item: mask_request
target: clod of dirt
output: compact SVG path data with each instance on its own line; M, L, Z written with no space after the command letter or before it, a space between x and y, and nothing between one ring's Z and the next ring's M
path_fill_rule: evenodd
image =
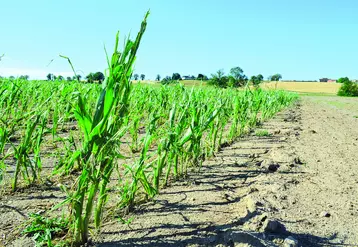
M284 241L284 242L283 246L286 247L298 247L298 240L297 240L291 236L287 237Z
M279 164L270 164L269 166L268 164L267 170L270 172L276 172L280 166Z
M263 231L267 233L277 233L281 234L282 233L286 233L286 228L283 224L276 220L272 220L266 219L263 225Z
M238 231L234 231L224 236L225 242L233 246L249 246L262 247L273 246L273 245L268 243L256 236L252 234L245 232Z
M321 212L319 216L322 217L329 217L332 215L328 212L324 211L322 212Z
M251 197L253 196L248 196L246 199L246 206L248 210L251 213L255 213L253 212L257 211L257 207L263 206L263 205L260 201L256 200L253 198Z
M259 160L261 161L258 161L254 164L257 166L261 166L263 162L263 160Z
M294 163L297 164L301 165L305 163L298 157L295 157L294 159Z
M313 134L316 134L318 132L314 130L310 130L309 132Z
M260 156L256 153L252 153L254 154L250 154L249 157L250 158L255 159L259 157Z

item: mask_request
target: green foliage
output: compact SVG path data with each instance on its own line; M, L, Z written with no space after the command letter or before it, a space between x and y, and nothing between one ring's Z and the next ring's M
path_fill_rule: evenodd
M343 78L343 84L340 88L337 95L340 96L354 96L354 97L358 96L358 84L353 82L349 80L346 80L346 78Z
M256 136L260 137L267 136L271 136L271 134L266 130L256 130L255 133Z
M349 82L350 81L348 77L342 77L338 79L337 82L338 83L342 83Z
M166 77L162 79L161 84L164 85L174 84L178 84L178 80L173 80L170 76L166 76Z
M18 78L21 80L29 80L29 75L22 75Z
M263 76L260 74L256 76L252 76L250 79L250 82L256 87L257 87L261 84L263 80Z
M66 235L69 227L69 221L65 218L47 218L38 214L29 214L30 219L27 226L22 233L28 236L31 236L36 243L36 246L46 246L50 247L55 246L64 246L66 243L56 243L58 244L53 243L53 239L56 237L58 238Z
M18 149L24 151L22 157L30 157L30 164L37 168L41 161L40 157L48 157L46 153L42 153L37 150L53 146L53 161L57 164L54 176L79 175L74 183L67 187L63 187L68 196L67 202L70 206L71 237L75 235L73 230L77 227L83 229L100 226L103 212L107 202L109 189L121 197L117 201L119 207L128 210L133 209L137 203L160 192L162 186L186 175L190 167L200 169L203 161L218 151L222 143L230 143L247 130L275 113L295 100L296 95L281 91L245 90L229 90L210 87L200 87L188 88L179 84L172 86L153 86L142 84L129 85L120 83L129 93L120 87L112 90L107 86L111 77L109 76L102 85L57 81L46 83L39 81L6 80L0 86L0 129L0 146L6 146L1 158L16 161L11 143ZM116 107L109 108L115 98L103 93L103 88L127 97L117 101ZM27 126L32 126L39 114L40 119L31 135L31 142L25 142ZM131 151L122 147L124 133L126 142L135 154L127 153ZM19 143L30 143L31 149L19 149ZM132 161L122 162L123 155L134 156ZM48 124L42 131L40 126L45 118ZM17 141L10 141L16 133L21 133ZM18 180L28 182L23 177L21 171ZM41 138L46 141L45 145L39 145ZM116 180L111 177L112 171L116 172ZM0 166L6 172L6 163ZM43 175L40 168L36 174ZM73 127L80 130L72 132ZM111 188L106 187L109 180ZM32 169L28 165L30 176ZM18 183L19 188L24 183ZM114 217L124 216L120 214Z
M142 81L145 79L145 75L143 74L141 74L140 77Z
M46 76L48 81L53 81L54 79L54 75L52 73L48 73L50 74L46 74L48 75Z
M203 80L204 81L208 80L208 77L206 75L202 74L199 73L196 79L199 80Z
M182 79L179 73L173 73L172 78L172 80L181 80Z
M271 76L268 77L268 80L273 81L280 81L278 80L282 79L282 75L277 73L278 74L275 74Z
M94 111L89 110L83 95L78 95L78 103L74 111L75 116L82 133L82 144L80 148L74 152L74 157L81 172L77 182L76 191L68 193L68 200L72 208L73 216L74 241L75 245L80 245L86 243L89 237L89 227L94 210L94 223L97 230L100 228L101 224L103 208L107 200L107 186L114 168L114 159L123 156L117 151L120 147L120 139L126 131L124 124L128 113L128 107L130 94L132 87L130 79L132 75L135 58L142 37L146 28L149 12L147 12L135 41L127 39L122 52L118 51L119 39L119 33L117 33L114 52L111 59L108 59L109 74L99 95L96 106ZM69 168L73 164L71 158Z
M217 74L212 74L212 76L210 80L208 82L209 85L213 85L219 87L224 88L228 86L228 82L229 80L227 76L226 77L223 70L219 70L215 73Z
M156 76L156 81L160 81L161 77L159 74Z
M208 81L208 84L223 88L230 87L238 87L246 85L247 81L247 77L243 74L243 70L239 67L235 67L230 70L230 75L226 76L223 70L219 70L215 73L217 74L212 74L212 78Z

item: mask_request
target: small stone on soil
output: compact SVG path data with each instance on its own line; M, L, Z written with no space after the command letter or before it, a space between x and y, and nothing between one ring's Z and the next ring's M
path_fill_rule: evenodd
M264 232L271 233L285 233L286 231L286 229L284 225L278 221L276 220L270 220L266 219L263 225L263 228Z
M321 212L319 216L322 217L329 217L332 215L328 212L324 211L322 212Z
M298 247L298 241L294 238L291 236L287 237L284 241L284 245L282 246L287 247Z

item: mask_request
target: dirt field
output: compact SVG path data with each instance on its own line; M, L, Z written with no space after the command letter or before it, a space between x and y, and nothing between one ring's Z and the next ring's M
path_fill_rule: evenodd
M271 82L269 83L264 83L263 82L262 87L266 89L276 89L274 88L290 91L302 93L312 93L329 94L336 95L339 89L342 84L338 83L333 83L311 82Z
M332 83L310 82L287 82L282 81L278 82L264 82L261 87L265 89L281 89L294 92L303 93L307 93L331 95L336 95L339 89L342 84L338 83ZM203 82L195 80L186 80L181 82L182 84L189 87L194 86L205 86L207 82ZM153 85L159 85L158 81L135 81L135 83L145 83Z
M133 218L130 225L124 225L113 219L104 223L102 234L94 240L99 246L282 246L286 238L290 237L298 241L298 246L357 246L358 239L358 99L320 96L303 96L298 104L280 113L273 119L265 123L248 136L238 140L234 145L225 148L211 160L206 161L199 173L192 172L187 180L179 181L164 190L155 200L139 206L128 218ZM19 238L11 239L11 234L27 217L26 213L46 210L64 198L55 185L39 194L38 190L22 192L9 196L2 196L0 200L0 245L11 246L34 246L29 238Z

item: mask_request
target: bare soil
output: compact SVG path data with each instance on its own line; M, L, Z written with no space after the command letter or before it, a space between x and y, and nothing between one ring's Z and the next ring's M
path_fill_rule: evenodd
M358 239L358 99L316 96L305 96L294 106L280 113L275 117L258 128L267 131L263 136L258 136L256 131L245 137L239 139L232 146L223 148L213 159L206 161L201 169L192 171L187 179L175 182L169 187L164 189L154 200L138 206L126 219L133 219L128 226L110 218L104 223L101 234L92 240L98 246L282 246L285 239L290 236L298 241L298 246L357 246ZM13 246L34 246L30 238L10 238L29 213L47 210L57 203L63 200L64 196L55 186L50 184L9 195L3 195L0 199L0 245ZM271 221L282 227L269 227Z

